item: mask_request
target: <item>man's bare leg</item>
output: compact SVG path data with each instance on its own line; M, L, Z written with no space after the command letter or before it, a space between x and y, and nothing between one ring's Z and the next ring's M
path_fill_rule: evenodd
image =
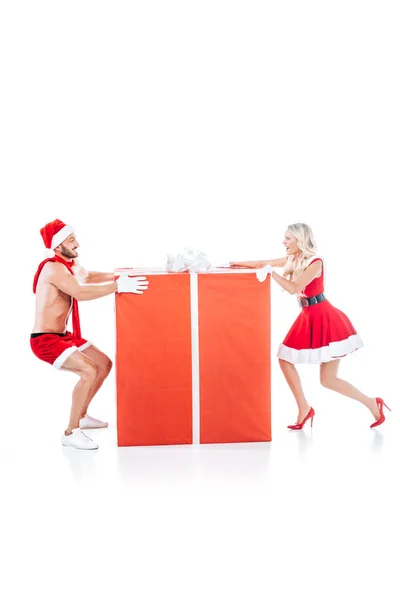
M69 425L64 434L68 435L71 434L73 429L79 428L79 423L82 413L94 386L97 378L97 368L95 363L88 357L83 355L84 354L77 349L66 361L60 369L73 372L79 376L80 378L73 391L72 398L72 402Z
M88 408L91 401L102 385L104 381L110 372L112 367L112 362L107 355L102 352L95 346L91 346L81 352L96 364L97 372L95 381L87 399L82 409L82 412L80 416L82 418L87 414Z

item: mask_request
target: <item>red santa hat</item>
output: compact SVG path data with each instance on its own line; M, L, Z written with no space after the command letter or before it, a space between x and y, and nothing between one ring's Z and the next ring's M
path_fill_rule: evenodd
M52 257L55 255L54 250L57 246L61 244L69 235L75 231L71 225L67 225L63 222L57 219L51 222L46 224L40 231L46 248L45 253L48 257Z

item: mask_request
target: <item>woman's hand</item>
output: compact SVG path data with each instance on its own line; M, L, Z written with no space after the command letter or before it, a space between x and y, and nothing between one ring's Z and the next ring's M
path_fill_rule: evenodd
M257 270L256 273L257 280L261 283L265 281L268 275L268 274L272 274L274 272L272 267L269 265L267 265Z

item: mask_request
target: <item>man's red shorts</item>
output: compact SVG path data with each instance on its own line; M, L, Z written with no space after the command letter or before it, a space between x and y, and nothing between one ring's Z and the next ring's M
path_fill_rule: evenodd
M53 365L55 368L60 369L70 355L77 350L83 351L93 344L82 338L75 337L68 331L62 334L56 333L49 333L31 334L30 342L33 353L40 359Z

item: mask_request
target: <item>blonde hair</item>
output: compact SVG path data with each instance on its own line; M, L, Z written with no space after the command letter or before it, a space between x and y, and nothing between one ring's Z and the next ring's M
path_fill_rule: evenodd
M291 232L296 239L298 247L300 251L299 255L289 256L288 258L283 276L290 280L295 280L298 278L308 265L310 258L316 255L317 249L311 228L306 223L296 223L288 226L287 230Z

